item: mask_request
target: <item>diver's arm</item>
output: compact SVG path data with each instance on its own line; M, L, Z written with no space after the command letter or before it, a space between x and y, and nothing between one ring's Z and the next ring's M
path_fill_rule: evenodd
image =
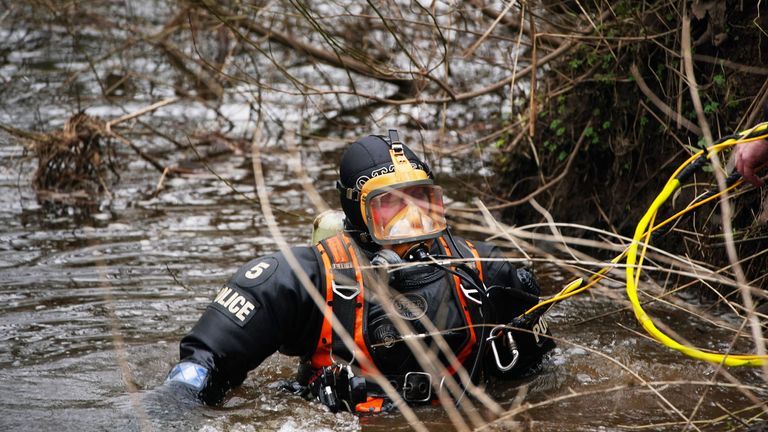
M513 319L508 325L511 341L506 341L513 346L507 346L507 349L516 349L518 354L517 361L511 369L504 371L496 371L506 378L513 378L526 375L535 370L540 365L544 355L555 347L555 343L550 332L548 324L543 315L534 313ZM504 343L498 348L503 349Z
M218 293L191 331L180 342L180 361L168 375L164 385L183 395L188 394L208 404L215 404L221 401L228 390L241 384L249 371L256 368L269 356L279 349L286 354L299 355L311 350L319 310L313 304L282 255L277 254L252 261L242 267ZM318 277L317 264L313 252L308 248L294 248L293 252L312 280L316 281Z
M487 371L492 374L504 377L517 377L526 374L538 365L545 354L555 346L545 318L539 314L521 315L527 310L539 302L540 288L534 275L526 269L518 268L508 261L495 259L504 257L497 248L480 242L476 246L480 255L494 259L483 262L484 281L486 285L490 301L494 310L495 322L512 329L509 333L511 340L506 335L496 338L496 347L491 346L487 353ZM517 352L517 360L513 362L514 350ZM507 369L510 364L514 364Z
M255 306L247 323L242 328L228 318L213 305L208 307L192 330L180 342L180 361L169 373L166 379L166 384L174 386L181 384L185 390L207 404L215 404L221 401L228 390L241 384L249 371L255 368L278 348L279 327L271 312L258 301L230 282L224 289L231 289L233 296L240 295Z
M491 244L483 242L473 242L481 258L483 279L493 308L495 323L508 323L514 318L518 316L539 302L540 289L535 277L530 271L522 268L518 269L503 255L499 248Z

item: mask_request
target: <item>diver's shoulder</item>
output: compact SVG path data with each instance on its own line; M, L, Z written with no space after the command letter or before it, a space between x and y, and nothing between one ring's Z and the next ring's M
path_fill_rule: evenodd
M471 248L476 250L479 256L483 257L487 257L498 253L498 247L492 243L484 241L466 238L462 236L452 235L453 243L455 243L454 247L458 247L462 253L469 252ZM449 243L451 243L450 238L448 238Z
M277 278L284 279L286 276L281 273L294 273L290 263L291 261L295 261L304 271L313 272L317 265L317 257L311 246L294 246L284 252L277 252L259 257L251 260L240 267L235 273L230 280L231 283L241 288L248 289L254 288L265 283L273 281Z

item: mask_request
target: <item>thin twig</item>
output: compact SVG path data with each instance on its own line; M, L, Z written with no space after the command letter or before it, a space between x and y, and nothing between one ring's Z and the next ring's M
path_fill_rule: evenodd
M156 110L162 107L176 102L180 100L178 97L172 97L157 102L153 104L133 112L112 120L106 122L106 129L107 133L111 133L111 129L112 127L124 122L135 118Z
M496 27L501 20L516 3L515 1L510 1L506 8L502 11L494 21L477 41L468 48L463 54L464 58L471 57L474 53L474 52L480 45ZM535 36L533 40L535 44Z
M284 237L275 218L267 190L263 173L259 147L262 145L262 125L257 125L253 138L252 149L252 158L257 196L269 231L276 244L296 277L321 311L326 310L325 299L315 288L309 277L291 250ZM427 432L426 428L413 411L402 399L390 383L365 356L359 356L358 360L363 368L371 372L370 376L399 407L400 411L414 429L420 432ZM351 352L355 351L355 342L334 313L325 317L330 321L332 328Z
M698 135L702 133L701 128L683 117L665 103L654 93L650 89L639 72L636 64L632 64L630 67L630 72L642 93L660 110L669 118L679 120L679 125Z
M743 269L739 263L738 254L733 242L732 219L732 213L724 173L719 159L716 154L709 158L714 167L714 171L719 188L723 192L720 201L723 229L725 236L727 255L733 267L733 271L736 278L744 305L747 310L747 315L758 356L766 357L766 344L761 325L754 311L755 305ZM687 4L684 8L681 44L688 83L691 96L707 146L711 145L712 137L707 120L704 115L693 68L691 53L690 26ZM764 379L768 382L768 362L762 362L762 368Z
M582 145L585 139L586 131L591 127L592 121L590 120L583 130L574 148L569 155L565 165L561 172L557 176L523 198L497 205L488 207L489 210L497 210L522 204L527 202L560 182L568 173L572 164Z

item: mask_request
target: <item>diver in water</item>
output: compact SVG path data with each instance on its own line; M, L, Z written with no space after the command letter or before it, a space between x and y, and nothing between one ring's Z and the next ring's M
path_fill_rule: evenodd
M296 382L286 387L309 398L316 397L333 411L381 412L394 406L372 375L379 372L409 404L431 403L442 390L445 378L464 368L473 382L490 377L520 377L534 372L544 356L554 345L541 314L520 315L539 301L539 287L529 271L514 268L492 244L470 242L450 233L445 222L441 188L434 183L431 169L399 140L396 130L385 136L370 135L351 144L342 156L337 187L345 217L344 230L309 247L292 247L291 253L312 284L306 288L282 252L255 259L240 268L224 286L180 345L180 362L172 368L162 388L212 405L221 401L228 390L243 383L246 375L276 351L301 358ZM419 339L442 367L423 368L424 360L412 352L405 340ZM333 314L355 343L353 349L344 344L329 318ZM325 302L319 308L307 290L315 290ZM440 351L438 342L449 348L453 355Z

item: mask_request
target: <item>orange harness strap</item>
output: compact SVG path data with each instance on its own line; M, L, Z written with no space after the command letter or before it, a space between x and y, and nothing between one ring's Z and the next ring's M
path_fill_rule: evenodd
M341 237L347 249L348 254L351 258L355 271L355 279L358 285L360 291L356 299L355 312L354 339L357 347L358 353L364 355L373 365L373 359L369 352L363 335L364 313L365 306L364 301L365 290L363 281L363 277L360 264L358 260L358 256L352 243L348 236L342 235ZM361 366L362 373L366 373L366 369Z
M450 374L454 374L458 368L462 365L471 353L477 339L469 309L465 297L461 288L461 282L459 276L453 274L455 289L458 297L470 332L470 338L467 344L461 350L456 357L460 365L451 364L447 369ZM480 265L479 256L473 245L467 242L468 246L476 260L477 265L480 272L482 271ZM442 236L438 238L445 252L449 257L453 255L445 240ZM479 274L482 280L482 273Z
M326 302L320 336L314 353L311 358L311 366L316 369L334 364L334 360L332 356L334 341L333 329L329 318L333 312L333 302L354 301L354 321L353 330L347 328L355 342L354 355L363 355L373 362L363 337L364 290L363 279L358 258L351 240L345 234L341 233L336 236L325 240L316 246L320 254L324 268L325 280L325 296ZM344 297L339 297L340 286L344 282L335 280L337 272L353 270L355 286L343 286L349 295ZM357 288L356 294L351 289Z
M355 411L359 413L380 413L384 402L384 398L378 397L367 397L366 402L358 403L355 407Z
M331 316L332 312L333 295L332 286L332 277L329 278L331 266L330 259L326 250L322 243L318 243L316 246L320 254L323 263L325 278L326 303L323 313L323 321L320 334L315 351L311 358L311 365L314 370L331 364L330 355L330 351L332 335L332 328L330 320L327 317Z
M345 234L341 233L336 236L325 240L316 246L322 259L325 277L326 302L323 322L315 351L310 359L312 368L317 369L327 366L331 366L334 362L332 355L333 339L333 331L329 317L333 314L334 292L334 270L339 268L354 269L354 278L359 291L354 298L355 306L354 331L352 332L356 346L355 355L365 355L372 364L374 363L366 345L363 333L364 296L365 292L360 264L354 246L349 238ZM453 275L454 285L470 334L469 340L457 355L458 365L449 365L448 372L454 374L470 355L477 339L468 305L462 290L460 277ZM478 252L470 242L466 242L468 247L475 259L475 263L481 280L483 279L482 267ZM381 407L380 402L370 400L357 405L366 413L372 407L368 403L378 404L379 411ZM453 256L451 250L443 237L438 237L443 249L448 256Z
M479 254L474 246L470 241L466 240L465 241L469 248L472 254L475 258L475 264L478 275L481 281L484 280L481 260L479 256Z

